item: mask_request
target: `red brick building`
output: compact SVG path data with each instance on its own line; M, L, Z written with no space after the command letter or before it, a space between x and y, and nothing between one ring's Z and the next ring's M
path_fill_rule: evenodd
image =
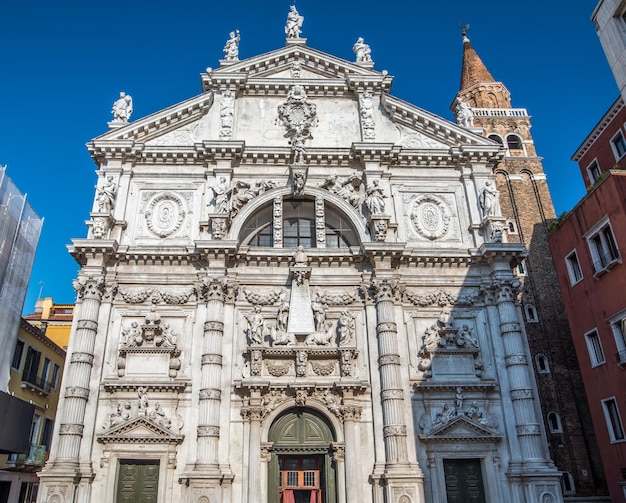
M554 258L568 318L611 496L613 501L623 501L626 497L626 430L623 422L626 418L626 311L626 266L622 263L626 248L626 171L622 171L626 166L626 110L621 96L611 107L574 154L573 160L577 161L589 193L565 217L560 219L557 227L548 238Z

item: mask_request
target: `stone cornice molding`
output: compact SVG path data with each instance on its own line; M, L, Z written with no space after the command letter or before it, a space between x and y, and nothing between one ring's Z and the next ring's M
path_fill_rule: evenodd
M527 257L528 252L523 244L513 243L483 243L478 250L474 250L472 254L476 263L485 263L491 266L499 262L503 262L509 264L510 268L516 267L521 261Z
M174 392L178 393L183 392L190 383L190 381L180 380L175 380L160 381L154 380L149 382L136 382L108 381L104 380L102 384L105 391L109 393L124 392L135 392L141 387L145 388L146 392Z
M348 75L346 79L351 90L360 93L368 92L374 94L389 93L394 78L385 73L387 72L382 72L375 75Z
M243 76L247 76L246 82L249 82L254 79L265 77L267 81L284 79L272 79L271 75L288 68L296 61L300 62L303 68L320 75L320 80L342 79L344 87L349 76L353 79L364 78L381 81L388 90L394 77L364 67L355 63L347 61L306 46L301 43L288 43L285 47L212 70L209 69L206 73L201 74L203 92L221 88L219 86L222 82L227 81L229 75L238 76L239 80Z
M80 265L84 266L89 258L97 258L102 257L103 262L105 262L109 259L117 254L118 248L118 242L113 240L79 239L72 239L72 245L67 245L67 249L72 256Z
M112 143L127 140L133 143L139 141L146 142L157 134L164 134L170 130L187 124L201 117L211 108L214 98L213 93L204 93L136 121L128 124L104 134L96 138L87 144L88 149L93 157L99 151Z
M421 109L388 94L383 94L381 98L381 104L392 120L417 130L448 145L455 145L459 143L471 145L480 145L494 148L494 143L491 141L462 127L452 123L427 111ZM494 150L498 150L497 144Z
M394 163L402 148L391 143L361 142L356 142L352 144L352 149L355 157L361 162L378 162L382 164L387 164Z

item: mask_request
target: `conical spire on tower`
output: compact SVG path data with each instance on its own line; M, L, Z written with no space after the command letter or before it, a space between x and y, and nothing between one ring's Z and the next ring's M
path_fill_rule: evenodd
M463 37L463 57L461 77L460 88L461 91L477 83L492 82L495 80L471 45L470 41L466 33L466 29L464 29L462 33Z
M510 93L502 83L496 81L474 49L471 44L466 31L469 25L463 28L462 34L463 36L463 55L460 88L457 98L460 98L474 108L510 108Z

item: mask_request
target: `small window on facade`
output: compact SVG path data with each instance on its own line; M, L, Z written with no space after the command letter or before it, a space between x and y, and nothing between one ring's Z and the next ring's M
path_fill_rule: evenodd
M51 385L52 389L56 389L57 388L60 370L60 366L58 364L54 364L51 380Z
M595 160L587 167L587 171L589 178L590 184L594 184L600 177L601 176L601 172L598 164L596 160Z
M529 322L534 323L538 322L538 316L537 311L534 305L530 304L526 304L524 307L526 316L526 320Z
M602 401L603 408L606 421L611 442L620 442L626 440L619 410L618 405L614 397Z
M577 283L583 279L582 271L580 265L577 255L575 250L566 257L566 265L568 272L570 280L571 286Z
M510 151L511 150L522 150L523 146L521 138L516 135L512 134L508 136L507 137L507 145Z
M616 160L620 160L626 153L626 142L623 135L620 130L611 140L612 147Z
M18 339L16 343L11 366L14 369L19 371L22 361L23 354L25 345L24 341Z
M586 334L585 333L585 337L592 367L595 367L603 364L606 362L603 351L600 339L597 330L594 329Z
M547 414L548 424L551 433L562 433L562 429L561 420L559 414L555 412L551 412Z
M542 354L537 354L535 358L538 373L550 373L549 365L548 360L546 356Z
M525 261L521 261L516 267L516 274L519 276L525 276L527 275L527 271L525 263Z
M517 227L513 221L512 220L508 220L507 222L507 226L509 234L517 234Z
M491 134L487 137L490 139L500 144L501 145L503 145L503 141L501 137L499 135L495 134Z
M575 489L574 480L572 476L569 472L563 472L562 487L564 495L570 495L575 494Z
M623 365L626 364L626 314L623 318L611 321L611 328L612 328L616 344L617 351L616 356L616 360L619 365Z
M620 253L610 224L608 221L595 228L585 236L588 242L589 247L593 262L594 274L601 272L609 268L614 263L620 259Z

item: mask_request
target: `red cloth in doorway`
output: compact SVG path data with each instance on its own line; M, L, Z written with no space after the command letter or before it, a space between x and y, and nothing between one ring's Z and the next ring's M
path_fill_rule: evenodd
M293 490L287 489L286 489L282 491L282 503L295 503L295 499Z

